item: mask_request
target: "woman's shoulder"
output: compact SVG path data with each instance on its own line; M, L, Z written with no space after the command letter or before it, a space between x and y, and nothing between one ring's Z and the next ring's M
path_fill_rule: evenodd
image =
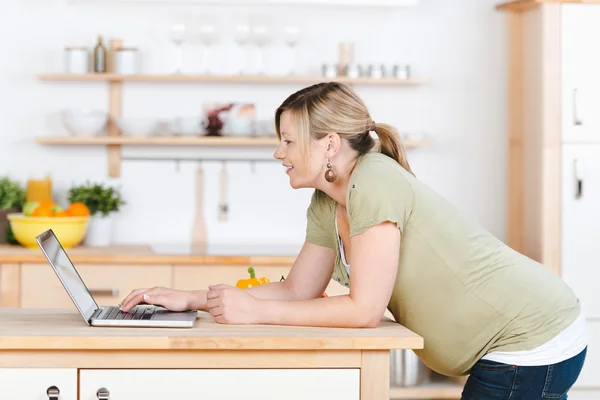
M360 186L375 189L379 187L383 190L393 187L404 187L404 189L412 189L414 177L407 171L395 160L382 153L376 152L370 152L360 157L350 179L350 189Z

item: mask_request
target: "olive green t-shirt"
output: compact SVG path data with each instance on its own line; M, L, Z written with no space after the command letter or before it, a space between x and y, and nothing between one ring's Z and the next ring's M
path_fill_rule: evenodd
M446 200L406 171L394 160L378 152L372 152L360 157L350 179L346 198L351 237L387 220L396 223L401 232L400 255L396 280L388 308L398 322L424 338L424 349L414 351L428 367L442 374L454 376L467 374L478 360L488 352L529 350L545 343L574 321L580 313L580 303L570 288L546 267L516 252L492 235L464 217ZM349 286L349 276L342 263L335 226L335 200L316 189L307 212L306 241L336 250L337 254L332 278L343 285Z

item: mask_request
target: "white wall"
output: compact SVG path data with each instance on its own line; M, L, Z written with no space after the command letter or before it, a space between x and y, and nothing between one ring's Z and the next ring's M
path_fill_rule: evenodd
M265 17L276 30L292 20L303 28L299 63L306 72L316 71L323 62L336 62L338 43L343 40L355 41L357 62L411 63L415 76L429 81L419 88L357 87L376 121L392 123L401 130L426 132L434 141L432 148L409 150L409 159L416 175L436 189L468 215L500 238L504 238L506 94L505 15L494 10L495 0L422 0L418 7L405 9L322 9L194 7L99 5L102 1L81 0L75 5L55 0L2 0L0 10L0 172L25 181L29 174L52 173L56 199L64 201L69 185L89 179L122 186L128 204L117 218L114 240L118 243L181 243L189 240L194 204L193 163L183 163L179 173L172 162L124 162L120 180L107 179L106 153L104 147L58 147L37 145L34 136L64 134L56 114L66 107L107 108L107 92L105 83L58 83L37 81L36 73L61 71L64 46L82 44L92 46L98 32L108 39L118 37L142 50L144 73L170 72L174 61L174 51L166 36L169 19L180 12L216 20L223 29L223 42L215 55L222 72L235 65L231 45L233 24L248 14ZM300 243L304 237L305 211L311 191L292 191L279 163L258 163L253 174L248 164L229 164L230 219L224 223L217 221L218 181L219 163L206 162L205 210L210 243ZM124 115L166 117L196 114L204 101L229 100L256 102L260 119L271 118L277 105L300 85L231 85L126 83L124 91ZM280 39L268 56L270 68L276 69L286 65ZM206 150L189 149L184 154L204 155ZM188 57L187 71L193 72L193 57ZM128 154L149 151L129 148ZM152 154L174 154L171 149Z

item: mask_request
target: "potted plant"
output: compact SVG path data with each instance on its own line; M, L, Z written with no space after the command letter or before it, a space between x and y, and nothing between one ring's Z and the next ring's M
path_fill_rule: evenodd
M94 183L87 181L85 184L73 186L68 190L68 199L70 203L81 202L87 206L90 212L90 220L84 243L89 246L107 246L111 244L112 226L112 218L114 213L118 212L125 203L122 198L119 189L105 185L101 183Z
M7 176L0 178L0 243L5 243L7 242L13 244L15 243L9 223L6 217L8 213L20 211L25 203L26 195L25 191L19 182L12 180Z

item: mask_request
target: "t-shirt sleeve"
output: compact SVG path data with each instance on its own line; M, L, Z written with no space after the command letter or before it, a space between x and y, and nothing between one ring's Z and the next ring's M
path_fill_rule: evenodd
M333 208L333 201L324 193L316 189L312 197L311 202L308 208L307 213L306 241L320 246L335 249L336 245L335 230Z
M414 191L408 177L398 170L384 163L373 162L363 168L350 185L350 191L348 197L348 211L351 237L362 233L371 227L387 221L395 223L402 233L412 211L414 200Z

